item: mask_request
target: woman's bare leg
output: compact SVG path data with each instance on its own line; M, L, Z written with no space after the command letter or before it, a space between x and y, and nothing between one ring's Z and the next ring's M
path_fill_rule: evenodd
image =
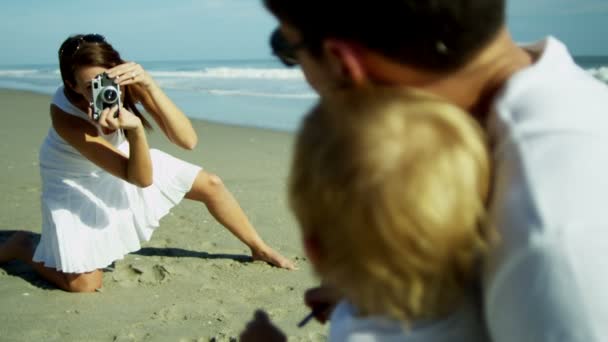
M31 234L27 232L17 232L10 237L5 243L0 246L0 264L13 260L20 260L32 266L35 271L45 279L63 290L70 292L93 292L101 287L103 274L100 270L81 274L73 273L64 273L52 268L45 267L42 263L33 262L34 249Z
M214 218L234 235L251 249L253 259L265 261L278 267L289 269L294 269L295 267L291 261L269 247L261 238L255 229L252 225L236 200L224 185L222 180L217 176L201 170L196 178L191 190L186 194L186 198L204 203Z

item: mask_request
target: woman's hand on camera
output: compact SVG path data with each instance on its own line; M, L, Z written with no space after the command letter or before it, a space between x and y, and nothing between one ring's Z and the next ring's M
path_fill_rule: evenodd
M109 69L108 69L107 73L110 78L113 78L115 82L121 86L132 84L139 83L148 88L153 82L151 76L145 71L141 65L133 62L128 62Z
M143 128L140 118L135 115L123 107L119 110L117 106L112 106L114 107L104 109L101 113L97 123L103 128L111 130L116 130L120 129L127 130L131 130L139 128ZM119 111L117 116L117 111Z

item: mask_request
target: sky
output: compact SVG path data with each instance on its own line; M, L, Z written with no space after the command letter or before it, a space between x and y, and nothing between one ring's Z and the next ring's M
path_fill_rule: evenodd
M122 53L125 59L147 61L183 60L254 59L271 58L267 37L276 24L276 20L264 10L260 0L112 0L94 1L72 0L0 0L0 65L19 64L56 63L57 48L67 36L77 33L101 33ZM554 35L566 43L574 55L608 55L608 0L508 0L508 25L516 40L522 42L534 41L547 35Z

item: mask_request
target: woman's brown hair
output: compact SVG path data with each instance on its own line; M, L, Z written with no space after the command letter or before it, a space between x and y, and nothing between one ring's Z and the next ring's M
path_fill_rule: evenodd
M76 84L75 73L78 68L95 66L106 68L111 68L121 64L125 63L118 52L101 35L87 35L79 34L71 36L64 41L61 46L58 53L61 76L64 86L64 92L67 98L74 104L81 104L86 101L83 97L71 88ZM134 93L138 92L137 85L122 86L122 91L124 95L123 106L140 118L145 127L149 129L152 127L139 110L136 105L137 99ZM89 37L94 37L97 39L86 39Z

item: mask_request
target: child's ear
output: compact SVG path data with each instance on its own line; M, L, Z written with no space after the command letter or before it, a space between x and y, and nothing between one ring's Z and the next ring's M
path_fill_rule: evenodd
M75 91L75 85L71 82L67 80L65 80L66 85L70 88L70 89Z
M322 261L322 257L323 253L322 246L319 239L317 235L313 234L308 234L303 237L303 243L305 252L308 258L312 262L313 267L317 269Z

